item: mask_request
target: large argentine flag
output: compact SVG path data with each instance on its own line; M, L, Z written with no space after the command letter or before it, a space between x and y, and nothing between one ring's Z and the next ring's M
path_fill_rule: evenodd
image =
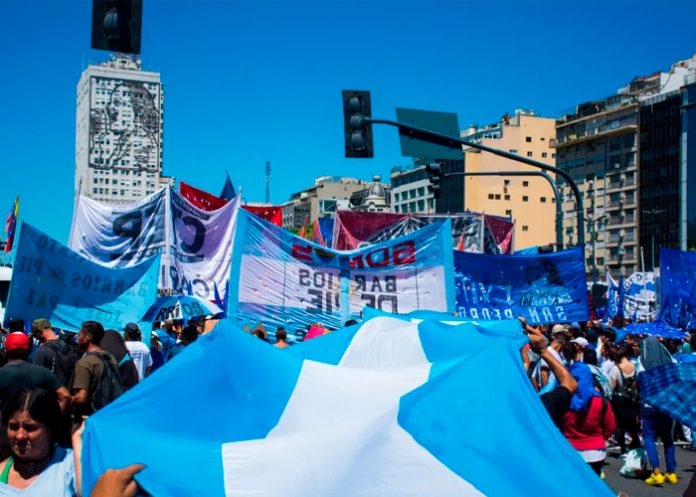
M86 496L98 475L106 469L139 462L148 466L137 478L146 490L156 497L185 496L382 497L463 496L608 496L613 495L554 427L525 375L518 350L525 338L501 327L466 324L451 326L435 321L412 322L388 317L376 317L359 326L344 329L282 351L224 323L103 411L88 419L83 457Z

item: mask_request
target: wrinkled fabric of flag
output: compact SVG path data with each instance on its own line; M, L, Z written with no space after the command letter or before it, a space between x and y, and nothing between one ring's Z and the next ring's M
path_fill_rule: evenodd
M225 322L184 350L179 356L87 421L83 454L85 496L89 494L98 475L108 469L141 462L147 466L136 478L148 493L162 497L197 495L212 497L252 496L317 497L356 496L375 497L470 496L511 497L566 496L611 497L611 491L592 471L553 424L529 382L520 359L519 349L527 339L517 331L463 322L454 326L431 320L416 322L388 317L377 317L281 351ZM561 478L547 477L548 467Z

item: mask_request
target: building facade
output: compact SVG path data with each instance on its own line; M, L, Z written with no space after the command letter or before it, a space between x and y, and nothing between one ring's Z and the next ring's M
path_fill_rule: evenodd
M315 184L311 187L291 195L290 200L283 205L283 228L291 230L300 228L307 222L311 223L319 217L333 217L337 209L350 209L351 198L355 194L366 189L371 183L355 178L331 176L325 176L315 179Z
M416 165L408 167L399 166L392 168L390 176L391 182L391 212L400 213L425 214L435 213L435 201L433 196L429 189L430 182L427 174L425 165Z
M101 201L117 203L136 201L152 193L173 180L162 176L163 122L164 94L159 73L143 71L139 61L124 55L111 56L107 62L97 65L89 65L82 73L77 89L75 187L75 191Z
M367 184L365 188L354 193L351 197L349 203L350 210L372 212L390 212L390 194L391 186L381 182L381 175L375 175L372 182Z
M469 176L465 178L466 201L465 206L467 210L512 218L515 223L515 248L519 249L556 243L556 199L549 181L538 175L538 168L475 149L464 147L466 172L529 172L530 176ZM506 115L497 123L481 128L473 126L461 133L463 139L529 158L550 165L555 163L554 139L556 134L554 119L536 116L531 110L516 110L513 116Z
M687 165L678 146L685 136L684 117L680 110L686 85L696 69L696 57L673 65L669 72L658 72L646 77L639 77L607 99L577 105L575 114L567 115L558 121L556 129L557 166L567 171L578 185L583 195L585 214L586 260L590 274L600 277L606 272L616 279L659 264L659 248L686 246L686 229L681 228L687 217L685 209L681 208L687 195L686 178ZM563 240L569 244L577 243L577 231L574 221L578 206L568 185L563 186Z

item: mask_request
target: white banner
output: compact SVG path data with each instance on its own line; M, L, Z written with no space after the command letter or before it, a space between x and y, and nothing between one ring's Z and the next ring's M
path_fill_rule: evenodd
M156 254L162 254L159 287L172 289L185 294L192 292L195 296L208 300L215 300L215 285L223 299L229 277L235 222L239 205L239 198L229 202L218 210L207 212L194 206L173 189L167 187L138 202L120 205L106 204L81 196L77 199L69 244L70 248L92 261L108 267L131 267Z
M124 204L105 204L81 195L77 199L68 247L91 261L113 268L131 267L155 255L162 253L165 243L166 189L163 189L137 202Z
M193 205L173 189L171 193L170 253L169 280L173 289L180 293L188 294L190 289L195 296L208 300L214 300L214 289L216 285L221 296L225 293L230 271L235 224L240 202L239 195L222 207L214 211L205 211Z

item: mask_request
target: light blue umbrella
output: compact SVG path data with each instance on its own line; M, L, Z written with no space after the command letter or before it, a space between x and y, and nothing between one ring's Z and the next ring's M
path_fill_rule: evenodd
M141 319L146 322L152 322L163 321L169 319L176 319L187 320L193 317L222 313L223 311L216 305L208 301L203 300L193 296L174 295L170 296L161 296L156 301L147 311Z

